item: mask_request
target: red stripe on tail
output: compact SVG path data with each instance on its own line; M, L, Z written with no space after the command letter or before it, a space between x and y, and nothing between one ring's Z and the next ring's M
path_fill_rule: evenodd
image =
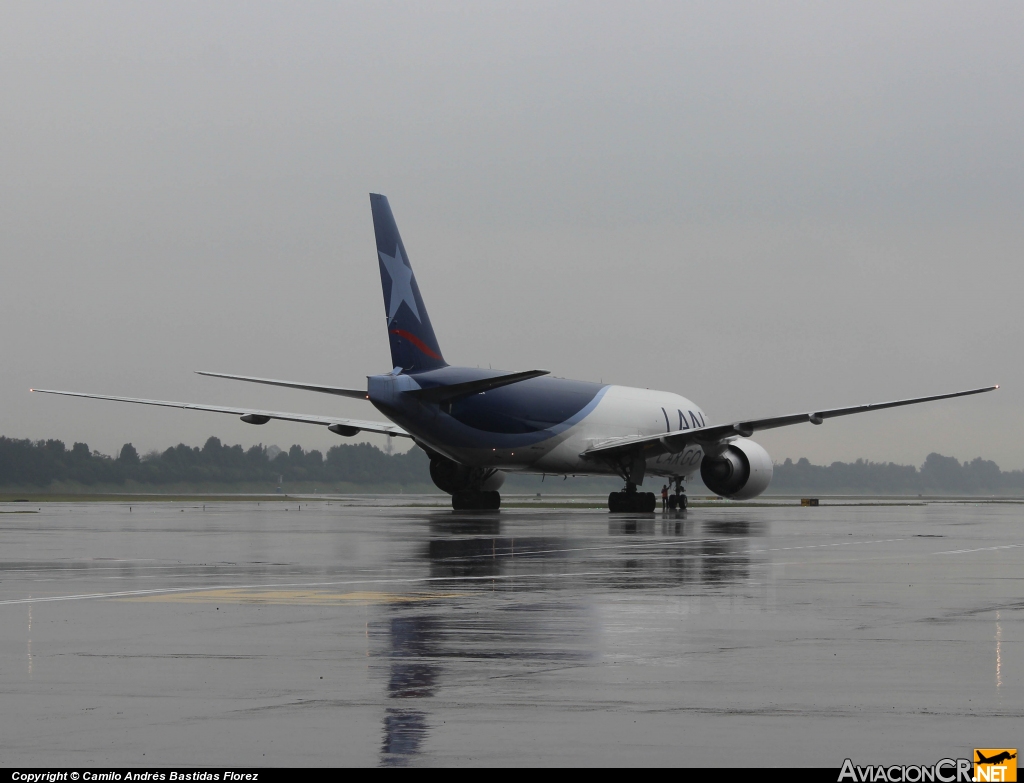
M408 331L400 329L392 329L391 333L406 339L410 342L422 352L428 356L437 360L444 361L442 357L428 346L420 339Z

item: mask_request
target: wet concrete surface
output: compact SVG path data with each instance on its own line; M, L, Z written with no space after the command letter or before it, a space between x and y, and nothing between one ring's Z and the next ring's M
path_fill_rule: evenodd
M613 516L601 511L538 509L474 515L435 509L314 502L293 503L3 504L0 515L0 740L5 765L327 765L556 764L801 765L838 767L848 755L857 763L930 763L980 747L1019 747L1024 731L1024 566L1023 504L932 504L920 506L701 508L683 515Z

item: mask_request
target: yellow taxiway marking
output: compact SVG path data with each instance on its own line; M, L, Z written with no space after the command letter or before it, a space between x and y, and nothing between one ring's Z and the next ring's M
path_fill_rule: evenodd
M466 594L447 593L400 594L370 591L360 591L341 593L323 590L281 590L219 589L121 598L117 600L138 602L215 603L334 606L352 603L394 603L417 602L462 597Z

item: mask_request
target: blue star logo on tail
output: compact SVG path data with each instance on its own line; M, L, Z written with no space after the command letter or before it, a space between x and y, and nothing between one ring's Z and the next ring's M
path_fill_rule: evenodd
M418 321L422 322L411 286L413 275L411 268L407 266L402 256L400 247L396 244L395 255L390 256L378 250L378 254L381 261L391 278L392 284L388 316L388 325L393 321L403 301L408 305Z

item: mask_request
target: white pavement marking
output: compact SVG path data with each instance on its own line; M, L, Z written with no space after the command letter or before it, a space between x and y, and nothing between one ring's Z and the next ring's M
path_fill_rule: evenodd
M234 590L313 587L368 584L409 584L420 583L528 579L533 576L515 575L468 577L433 577L398 579L367 579L323 582L255 584L243 585L233 584L200 587L172 588L56 596L2 600L0 606L33 603L126 597L145 595L224 590ZM602 575L606 572L573 572L557 574L546 574L536 575L543 579Z
M937 555L946 554L958 554L978 552L1000 550L1024 547L1024 544L1013 544L1009 545L995 546L970 549L951 550L933 553Z
M908 539L902 538L895 539L875 540L846 542L839 542L827 544L797 546L756 550L749 550L753 553L765 552L788 551L807 549L826 548L831 547L870 544L888 543L904 541Z
M556 574L524 575L520 574L507 575L451 577L432 577L397 579L367 579L317 582L203 586L197 587L159 588L143 590L96 593L0 600L0 606L48 602L129 597L148 595L208 591L229 589L234 590L337 586L368 584L414 584L418 583L486 581L538 578L562 578L606 575L603 571L589 572L571 572ZM755 550L750 553L797 550L897 542L907 540L902 538L848 542ZM717 542L743 540L740 536L735 538L694 539L665 542L671 544ZM663 542L625 545L621 548L656 545ZM604 546L577 550L546 550L550 552L565 551L584 551L588 549L604 549ZM521 554L533 554L540 553L525 550ZM715 557L703 554L698 557Z

